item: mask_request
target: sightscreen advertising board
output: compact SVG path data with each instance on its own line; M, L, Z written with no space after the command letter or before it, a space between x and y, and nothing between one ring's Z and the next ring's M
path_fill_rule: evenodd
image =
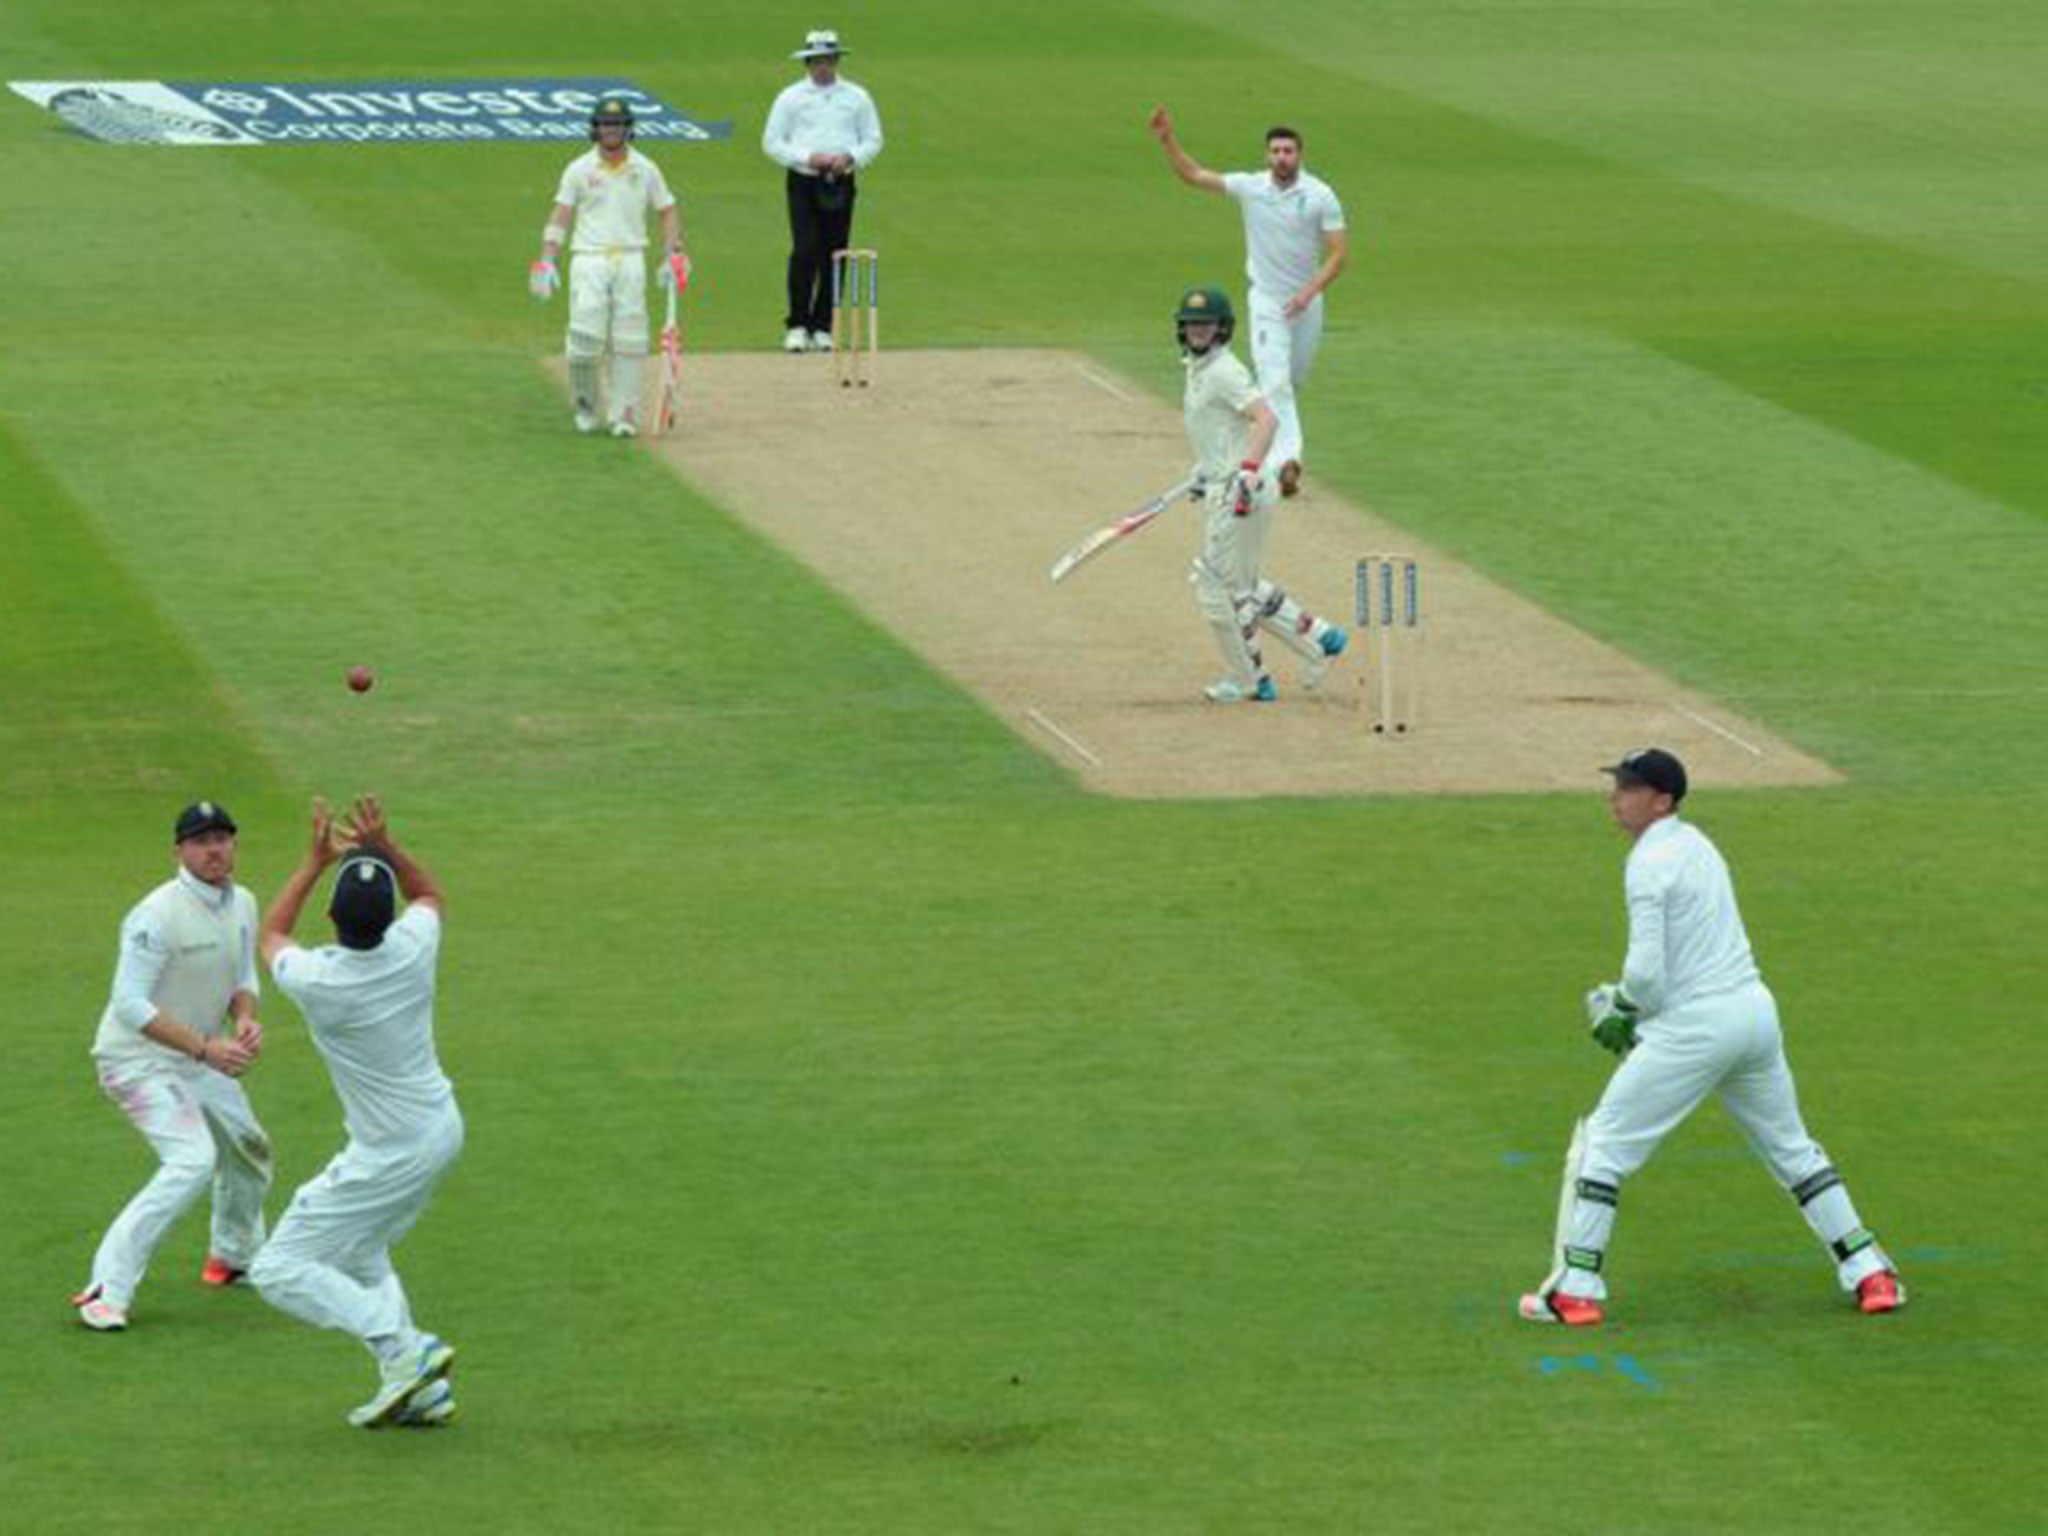
M587 141L589 112L602 97L615 96L629 104L636 118L636 136L643 140L705 142L731 138L731 121L701 121L625 80L594 78L314 82L84 81L13 81L14 93L52 112L72 129L102 142L179 146L243 146L290 144L443 143Z

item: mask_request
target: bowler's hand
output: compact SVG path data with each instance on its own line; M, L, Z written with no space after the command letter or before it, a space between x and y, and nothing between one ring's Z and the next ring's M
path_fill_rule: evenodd
M1174 132L1172 121L1167 108L1163 105L1156 105L1148 118L1148 126L1151 132L1163 142L1170 138Z
M251 1016L238 1021L233 1040L246 1051L251 1061L260 1055L263 1037L263 1028L258 1020Z

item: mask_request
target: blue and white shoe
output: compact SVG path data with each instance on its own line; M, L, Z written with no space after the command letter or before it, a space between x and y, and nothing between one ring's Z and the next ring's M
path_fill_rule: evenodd
M386 1366L380 1390L370 1401L351 1411L347 1419L354 1428L375 1429L390 1423L424 1390L447 1376L455 1360L455 1350L436 1336L423 1334L418 1347L406 1361L394 1367Z
M445 1377L421 1389L392 1419L394 1427L427 1428L444 1427L454 1421L458 1411L451 1382Z
M1305 666L1302 676L1302 686L1308 691L1318 687L1335 661L1342 655L1348 644L1348 632L1334 624L1328 626L1318 642L1321 652L1320 657L1310 660Z
M1205 688L1204 693L1210 701L1220 703L1236 703L1245 702L1270 703L1278 699L1277 687L1269 674L1259 678L1255 686L1249 689L1234 679L1226 678Z

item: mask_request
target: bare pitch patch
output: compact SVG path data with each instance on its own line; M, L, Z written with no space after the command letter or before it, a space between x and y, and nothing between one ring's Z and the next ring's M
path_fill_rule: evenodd
M1417 729L1403 740L1376 739L1366 727L1363 656L1346 656L1316 694L1295 686L1290 652L1267 642L1283 694L1278 705L1214 706L1200 692L1221 667L1186 580L1197 539L1194 507L1181 506L1054 588L1046 566L1082 534L1142 502L1184 474L1188 456L1177 412L1075 353L982 351L883 354L872 389L835 388L828 358L762 353L687 356L683 418L676 434L648 444L684 477L784 546L1096 792L1141 797L1588 789L1620 750L1653 741L1679 751L1704 785L1833 783L1829 767L1453 562L1315 483L1277 510L1266 572L1318 610L1349 625L1356 558L1393 549L1421 560L1423 639L1406 657L1421 682Z

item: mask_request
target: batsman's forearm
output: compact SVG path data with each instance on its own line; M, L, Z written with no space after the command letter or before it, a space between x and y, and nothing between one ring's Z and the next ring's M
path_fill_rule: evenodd
M682 231L679 213L676 204L662 211L662 232L665 250L672 255L682 248Z

